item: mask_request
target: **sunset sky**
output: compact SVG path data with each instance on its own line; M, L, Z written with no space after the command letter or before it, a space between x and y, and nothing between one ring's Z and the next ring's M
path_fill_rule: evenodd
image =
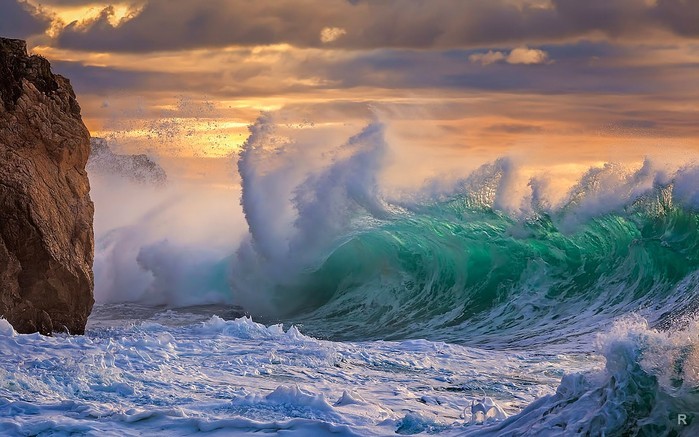
M176 155L223 156L236 151L247 135L247 127L263 111L280 111L281 119L298 128L360 125L377 113L389 125L391 145L404 164L417 163L429 157L439 163L509 155L521 157L522 161L571 165L642 159L646 156L690 153L699 150L699 0L284 0L266 1L224 0L146 0L107 2L87 0L0 0L0 35L28 39L30 51L48 57L56 71L72 79L86 123L94 135L145 140L165 153Z

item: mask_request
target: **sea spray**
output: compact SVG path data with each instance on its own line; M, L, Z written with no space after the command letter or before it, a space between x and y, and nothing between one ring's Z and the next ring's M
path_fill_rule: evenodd
M386 216L378 190L377 175L382 166L382 158L387 146L383 137L383 126L378 122L370 124L361 132L330 152L327 164L311 172L308 161L298 162L306 156L301 144L277 137L272 116L266 113L250 128L251 134L243 148L237 165L242 181L241 203L250 229L250 237L238 250L238 262L234 264L232 282L236 290L237 303L253 310L278 312L280 302L288 310L294 308L296 302L306 306L308 298L322 301L323 296L295 296L299 273L306 271L322 261L317 255L329 253L347 233L360 226L356 220ZM273 290L277 290L281 295L273 296Z
M229 276L231 262L228 258L248 231L238 203L240 189L226 166L223 171L198 158L189 162L190 172L181 172L179 162L162 157L158 159L168 172L168 184L151 183L114 172L110 166L93 166L88 169L91 182L91 195L96 205L95 224L95 298L98 303L137 302L153 305L181 306L198 304L231 303L232 297ZM200 180L200 176L193 168L205 173L206 179Z
M251 129L237 163L241 188L231 179L231 190L214 189L213 185L188 183L174 173L169 188L137 187L98 174L93 176L98 213L96 280L98 302L136 301L174 306L214 303L239 304L257 317L300 323L314 335L339 339L394 339L424 337L489 347L528 347L559 340L574 348L618 317L636 310L654 323L669 327L677 315L691 316L697 298L698 230L696 167L669 168L647 160L637 169L611 164L589 169L565 196L551 197L551 180L535 175L528 185L518 186L520 168L508 157L488 163L454 183L427 184L423 189L397 197L382 185L381 174L388 150L383 123L377 120L344 141L332 142L325 132L282 129L273 115L264 113ZM126 211L108 207L128 202L131 207Z

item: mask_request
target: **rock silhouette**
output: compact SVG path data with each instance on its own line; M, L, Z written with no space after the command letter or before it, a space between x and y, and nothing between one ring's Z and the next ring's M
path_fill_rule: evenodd
M81 118L80 109L69 81L61 76L52 74L49 62L40 56L28 56L25 41L0 38L0 316L6 318L19 333L39 332L43 334L65 331L75 334L84 333L85 325L94 302L92 265L94 253L93 220L93 204L89 195L89 181L85 168L90 152L90 135Z

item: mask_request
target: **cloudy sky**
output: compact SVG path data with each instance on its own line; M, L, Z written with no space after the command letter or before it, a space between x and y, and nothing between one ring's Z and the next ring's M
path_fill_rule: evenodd
M475 157L512 155L531 160L568 164L641 159L648 156L699 151L699 0L231 0L128 0L115 2L95 0L0 0L0 35L28 39L30 50L49 58L56 71L70 78L77 92L86 123L95 135L146 139L160 144L167 153L218 156L235 151L246 137L246 127L263 111L279 111L300 126L344 126L365 121L377 113L389 123L396 152L408 163L427 156L453 162Z

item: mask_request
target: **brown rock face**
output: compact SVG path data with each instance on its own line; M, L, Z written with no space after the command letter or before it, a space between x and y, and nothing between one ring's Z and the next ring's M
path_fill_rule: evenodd
M90 136L81 119L79 106L68 79L51 73L49 61L37 56L27 56L25 41L0 38L0 316L6 318L19 333L40 332L44 334L65 331L75 334L84 333L86 321L94 303L92 266L94 250L93 229L93 204L89 196L89 182L85 168L90 152Z

